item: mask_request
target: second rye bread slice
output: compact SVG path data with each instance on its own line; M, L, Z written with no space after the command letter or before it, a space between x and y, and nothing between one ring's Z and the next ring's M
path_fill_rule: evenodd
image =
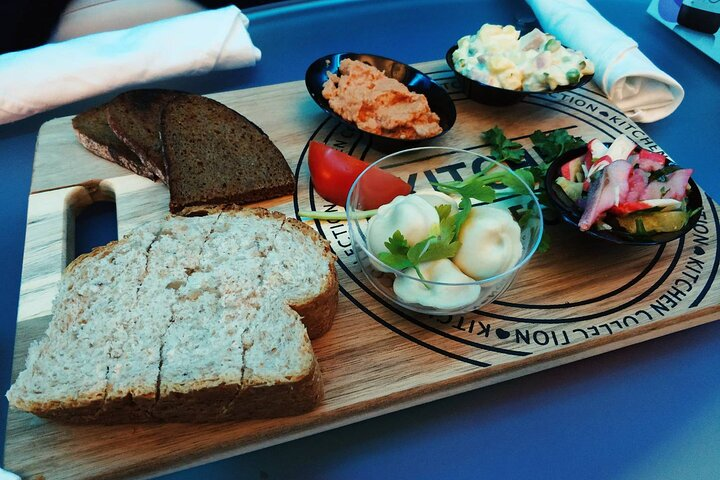
M167 178L160 136L160 125L162 112L168 102L185 93L176 91L159 89L138 89L124 92L111 101L107 106L107 122L115 135L137 155L147 171L151 172L151 178L160 180L167 184Z
M244 204L291 194L294 190L294 178L283 155L270 139L260 128L243 116L219 102L197 95L188 95L176 98L167 104L162 114L161 133L169 183L171 212L177 212L188 206L230 203Z
M72 120L72 126L80 143L88 150L97 155L145 177L153 178L152 172L148 170L139 157L116 136L108 124L107 117L107 103L78 114Z

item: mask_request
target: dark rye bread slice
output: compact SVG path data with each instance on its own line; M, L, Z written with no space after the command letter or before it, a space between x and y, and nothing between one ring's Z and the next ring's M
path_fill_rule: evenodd
M107 119L107 103L79 114L72 119L72 124L79 142L87 149L96 155L115 163L139 175L153 178L152 173L146 168L137 155L116 136L108 124Z
M107 109L107 121L115 135L131 149L135 152L148 171L152 172L154 177L168 183L165 167L160 136L160 125L162 112L167 103L178 96L185 93L176 91L159 89L138 89L122 93L109 103Z
M197 205L215 205L228 203L243 204L292 194L294 190L294 177L283 155L263 131L243 116L219 102L197 95L189 95L176 98L167 104L162 116L161 133L169 183L171 212L177 212L186 207Z

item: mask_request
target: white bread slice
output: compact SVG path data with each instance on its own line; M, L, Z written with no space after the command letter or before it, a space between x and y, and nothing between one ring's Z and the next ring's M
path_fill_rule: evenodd
M130 320L127 325L127 329L114 332L118 344L111 354L105 405L100 416L105 417L121 416L133 421L141 421L148 417L155 403L163 336L173 320L173 308L178 302L178 287L188 281L188 273L198 268L203 245L218 217L218 214L205 218L170 218L162 225L158 234L149 247L145 278L127 308L127 316Z
M67 421L115 423L154 421L198 422L297 414L315 407L322 397L320 373L306 330L322 333L330 326L337 302L337 281L330 247L308 226L262 209L237 210L233 207L194 208L185 212L190 217L171 217L161 224L142 227L120 240L73 262L66 272L45 337L31 348L25 369L7 394L12 406L40 415ZM302 318L293 305L303 306L308 313Z

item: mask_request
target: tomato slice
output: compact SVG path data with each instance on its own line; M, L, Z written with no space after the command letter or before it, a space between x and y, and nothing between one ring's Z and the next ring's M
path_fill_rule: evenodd
M319 142L311 141L309 148L308 163L311 177L315 190L325 199L337 205L345 206L351 186L357 178L369 165L358 159ZM412 191L412 187L406 182L388 172L375 167L365 174L361 183L359 208L365 210L375 209L382 205L386 204L399 195L407 195Z

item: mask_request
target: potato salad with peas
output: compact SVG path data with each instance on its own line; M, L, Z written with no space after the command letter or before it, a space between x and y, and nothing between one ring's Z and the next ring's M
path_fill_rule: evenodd
M583 75L591 75L594 71L594 64L580 52L565 47L553 36L535 29L521 37L520 32L510 25L505 26L485 24L475 34L462 37L458 42L458 48L453 54L453 60L456 71L464 76L487 85L511 90L540 91L554 90L559 86L571 85L577 83Z

